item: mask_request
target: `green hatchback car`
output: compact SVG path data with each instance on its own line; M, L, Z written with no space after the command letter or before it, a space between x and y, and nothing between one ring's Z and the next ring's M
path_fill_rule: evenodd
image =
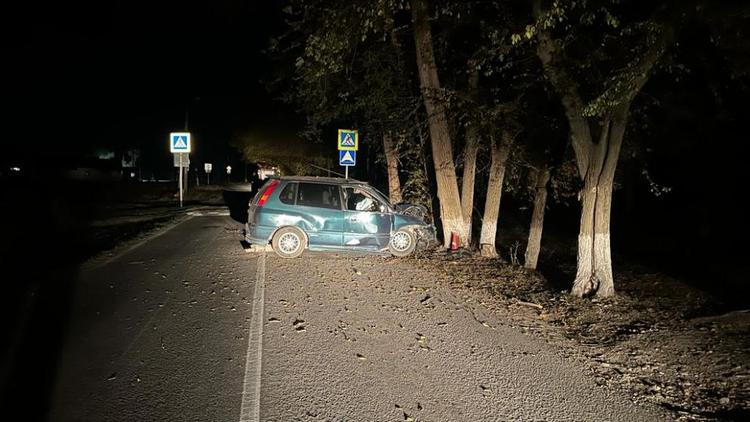
M258 191L249 206L246 235L248 243L265 246L269 244L280 257L291 258L300 256L305 249L324 251L354 251L386 253L401 257L409 255L415 251L419 245L428 245L435 242L435 228L428 220L426 207L404 204L392 205L384 194L366 183L351 179L312 177L282 177L269 179Z

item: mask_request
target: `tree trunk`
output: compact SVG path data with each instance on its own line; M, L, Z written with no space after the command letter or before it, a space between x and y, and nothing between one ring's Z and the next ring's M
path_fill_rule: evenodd
M581 223L578 242L578 269L571 293L579 297L595 291L598 296L608 297L615 295L611 255L610 226L612 197L614 176L627 122L629 103L617 107L612 118L605 121L599 143L594 146L584 183L584 189L582 193L582 206Z
M543 169L537 172L535 183L535 187L534 204L525 256L524 264L525 268L532 269L536 269L540 250L547 194L547 184L550 178L550 172L546 165Z
M402 201L401 186L399 177L398 150L395 142L391 133L388 132L383 134L383 143L384 153L386 160L388 180L389 194L390 201L394 204L401 203Z
M462 182L461 197L462 214L468 234L466 241L467 246L471 245L472 241L472 221L474 202L476 166L477 155L479 148L479 132L478 134L476 123L472 122L467 128L466 133L466 143L464 149L464 162ZM468 87L469 97L476 101L478 94L478 89L479 71L472 69L469 75Z
M426 0L412 0L411 4L416 50L416 58L423 100L428 117L429 128L437 188L437 194L440 206L440 215L443 231L443 240L445 247L449 247L451 232L456 232L463 243L468 237L468 231L463 218L448 123L444 100L441 95L441 88L434 55L430 24L428 20L428 5Z
M469 246L472 241L472 218L474 202L474 190L476 170L476 160L479 147L478 136L476 129L473 126L468 128L466 136L467 136L464 152L464 164L462 182L461 199L462 213L467 232L466 245Z
M510 133L503 131L503 138L499 145L493 138L491 148L492 163L491 161L488 187L480 238L480 251L482 256L487 257L497 257L496 245L496 239L499 210L506 164L510 148Z

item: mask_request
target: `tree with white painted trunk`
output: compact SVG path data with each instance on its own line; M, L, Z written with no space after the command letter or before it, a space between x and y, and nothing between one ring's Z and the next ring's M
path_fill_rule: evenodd
M570 138L583 187L579 196L582 204L577 257L577 272L571 293L577 296L595 293L600 296L611 296L615 294L611 255L610 222L614 176L627 124L630 105L648 79L653 68L673 41L673 31L669 24L658 24L656 18L650 18L646 24L634 25L636 29L644 28L643 38L635 41L624 36L613 40L628 43L635 55L626 57L626 65L605 76L604 87L591 101L586 102L582 95L581 81L574 76L570 60L566 55L564 40L554 38L552 33L556 24L566 19L567 15L579 12L555 2L549 11L542 11L540 0L534 0L534 10L537 21L535 26L527 26L526 35L537 39L537 54L542 64L545 75L559 96L569 125ZM615 28L621 23L605 9L607 24ZM605 42L600 42L602 49L598 56L607 55Z
M450 135L446 105L437 69L429 17L429 6L427 0L411 0L412 21L416 50L417 70L425 108L427 114L432 154L443 235L443 242L445 247L449 247L451 234L455 232L463 242L469 238L469 229L463 215L453 155L453 148Z
M532 177L534 181L534 192L533 209L524 261L524 267L528 269L536 269L540 252L547 195L547 185L550 179L550 169L545 165L539 169L534 169Z
M507 130L503 130L499 141L491 138L491 163L489 173L489 178L480 238L480 252L483 257L497 257L496 243L497 229L503 185L507 162L513 140L513 135Z

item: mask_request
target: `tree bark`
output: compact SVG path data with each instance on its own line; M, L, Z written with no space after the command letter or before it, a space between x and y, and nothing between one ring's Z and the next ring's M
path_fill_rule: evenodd
M491 142L491 154L492 160L490 168L489 180L486 199L480 239L480 251L482 256L487 257L497 257L496 244L496 238L500 204L506 164L510 149L511 136L507 131L503 131L502 138L499 145L493 138Z
M474 122L467 127L466 136L466 143L464 149L464 162L462 182L461 197L462 214L467 231L466 246L471 245L472 241L472 220L474 203L476 164L477 155L479 148L479 135ZM477 96L479 74L477 70L471 70L469 77L469 96L475 101Z
M386 160L388 180L389 194L390 201L394 204L401 203L402 201L401 186L399 176L398 151L396 143L390 131L383 134L383 143L384 153Z
M535 187L534 204L525 256L524 264L525 268L536 270L540 251L547 194L547 184L550 178L550 171L546 166L536 173Z
M434 54L430 25L428 19L428 5L426 0L411 0L411 5L416 51L416 58L423 100L428 117L429 128L436 180L443 235L443 242L445 247L449 247L451 232L456 232L463 243L468 237L468 231L463 218L447 117L444 101L440 94L441 90Z

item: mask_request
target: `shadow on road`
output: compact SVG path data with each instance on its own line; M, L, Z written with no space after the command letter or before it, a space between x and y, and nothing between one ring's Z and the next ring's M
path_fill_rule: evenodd
M223 190L223 198L225 203L229 210L231 218L240 223L245 224L248 218L248 207L249 203L252 198L253 192L246 191Z

